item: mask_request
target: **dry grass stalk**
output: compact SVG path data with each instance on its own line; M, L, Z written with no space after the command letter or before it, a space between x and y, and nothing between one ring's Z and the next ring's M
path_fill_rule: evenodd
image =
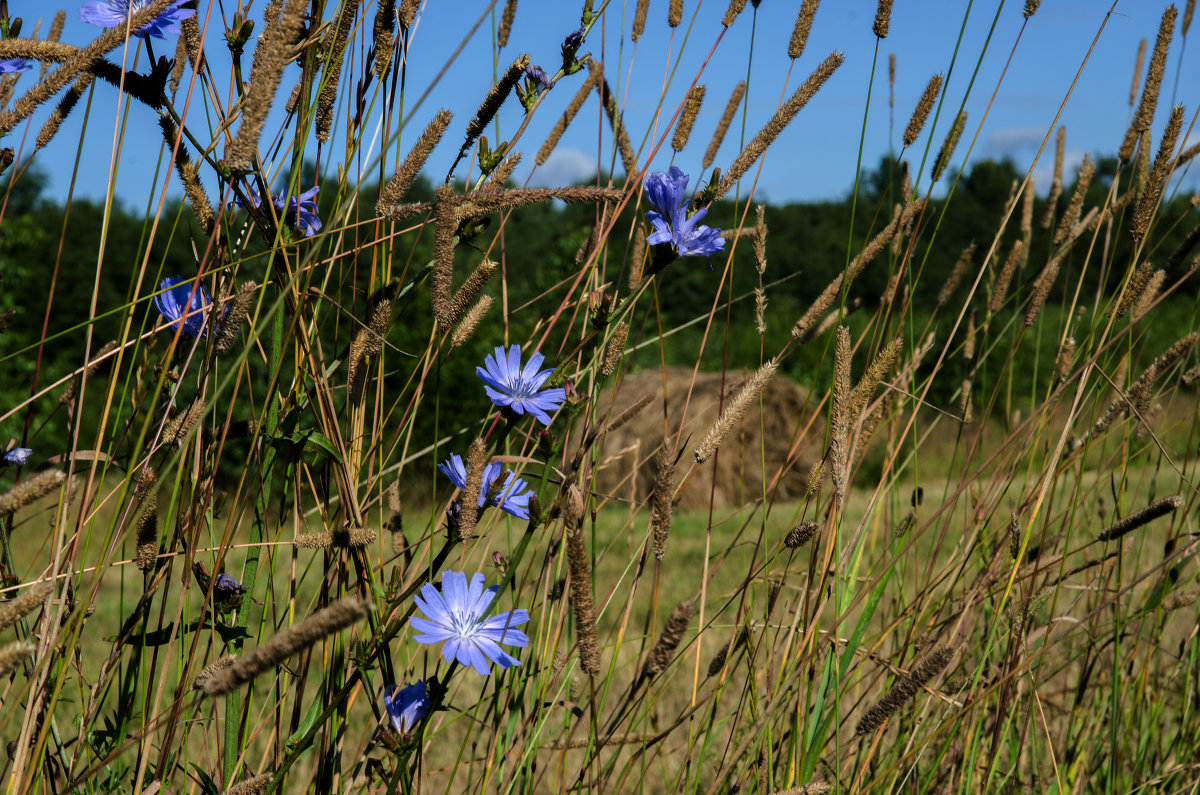
M1062 184L1065 149L1065 126L1059 126L1056 139L1055 160L1051 189L1047 199L1046 211L1041 224L1043 229L1049 229L1055 215L1059 198L1062 192Z
M784 542L785 547L792 549L798 549L809 543L816 534L819 527L818 523L811 520L807 520L792 528L786 536Z
M216 222L209 199L199 179L197 168L190 160L187 150L182 141L177 126L170 115L163 114L158 118L167 149L176 152L174 164L184 188L185 194L206 235L211 234L215 228Z
M254 169L254 162L258 155L258 142L275 97L283 70L292 55L292 47L302 28L308 3L304 0L286 0L277 16L269 18L256 47L252 61L249 84L243 99L241 124L226 153L226 163L234 172L248 172Z
M578 653L581 669L591 677L600 673L600 649L596 628L591 567L582 525L583 514L585 509L583 495L576 484L570 483L563 500L564 533L566 537L570 593L570 597L578 638Z
M966 112L962 111L958 114L937 155L934 168L931 177L931 182L936 183L941 177L951 158L964 129L967 116Z
M1158 357L1154 361L1151 366L1155 369L1156 375L1161 375L1187 356L1200 340L1200 334L1193 332L1180 338Z
M803 786L794 787L773 792L769 795L825 795L832 791L831 785L823 781L817 780Z
M683 6L683 0L670 0L668 10L668 25L672 28L678 27L682 20Z
M629 328L627 323L621 322L616 326L606 346L602 364L600 369L602 377L607 378L615 372L623 354Z
M599 92L601 100L612 130L623 165L627 175L637 174L637 166L636 157L628 131L623 119L623 115L617 103L617 98L603 75L603 68L594 60L589 60L589 66L597 72L596 88Z
M162 443L176 445L182 442L203 416L206 405L204 398L197 398L186 411L176 415L165 427L162 436Z
M359 548L368 546L374 543L378 537L375 530L368 528L343 528L331 531L302 534L295 537L292 543L296 548L327 550L346 548Z
M6 630L35 608L44 604L54 591L54 584L50 581L43 581L32 586L14 598L0 602L0 631Z
M1132 126L1135 131L1140 132L1149 130L1153 122L1166 65L1168 51L1172 38L1178 11L1173 4L1167 6L1163 13L1154 48L1151 55L1148 71L1141 98Z
M634 292L640 284L644 270L646 251L646 235L644 225L638 223L635 228L632 248L631 252L630 269L628 280L630 290Z
M1139 104L1130 127L1126 134L1118 153L1122 162L1129 162L1140 134L1149 130L1152 124L1156 109L1167 60L1167 54L1172 38L1177 15L1177 11L1174 5L1169 5L1164 11L1150 60Z
M193 688L203 690L205 684L214 676L231 665L237 658L232 655L223 655L206 665L200 672L193 681Z
M1040 6L1041 0L1026 0L1023 14L1025 19L1031 18L1036 12Z
M672 610L656 643L649 654L643 669L643 676L651 677L666 669L682 639L694 611L694 604L690 601L686 601L679 604Z
M242 781L226 790L224 795L258 795L267 791L272 783L273 779L273 774L267 773Z
M908 123L902 139L903 144L906 148L914 144L920 134L940 91L943 81L943 75L935 74L929 80Z
M232 352L242 324L248 316L250 308L254 301L258 288L258 284L251 280L241 284L235 296L230 303L229 308L220 325L215 346L215 350L218 355L226 355Z
M59 101L55 108L47 118L35 139L35 152L47 146L58 131L62 123L73 109L84 92L91 84L93 77L92 73L86 72L78 77Z
M467 126L465 141L459 154L466 152L491 121L513 89L519 82L530 62L529 54L522 54L508 68L501 78L490 90Z
M631 38L636 44L644 33L646 20L649 7L649 0L638 0L635 10Z
M1183 120L1184 107L1177 104L1172 110L1155 158L1148 176L1147 186L1138 203L1131 222L1130 233L1135 240L1141 240L1145 235L1151 219L1158 204L1164 184L1169 175L1176 144Z
M159 539L157 501L156 497L151 496L140 516L137 523L135 564L140 571L147 573L153 570L157 561Z
M517 0L506 0L497 34L497 42L499 48L504 48L508 42L515 16L517 5Z
M589 74L540 148L535 159L536 165L540 166L545 164L570 123L575 117L594 88L599 75L598 71L592 70Z
M673 151L680 152L686 147L696 119L704 98L706 89L704 85L695 85L689 92L685 100L672 140Z
M35 474L21 481L0 496L0 517L5 517L13 514L17 511L49 493L63 483L67 476L60 470L50 469Z
M1145 56L1147 40L1142 38L1137 49L1128 103L1131 108L1135 105L1138 96L1137 92L1141 71ZM1122 158L1127 160L1129 158Z
M897 336L890 341L877 355L864 372L859 382L852 391L850 398L848 420L851 423L855 422L870 399L884 376L892 366L902 349L903 341L902 336Z
M493 300L490 296L484 295L471 307L455 327L451 335L451 348L457 348L464 344L471 336L493 304Z
M1197 364L1185 372L1180 379L1180 383L1188 387L1199 379L1200 379L1200 364Z
M1031 327L1036 321L1042 310L1057 277L1059 270L1059 263L1057 259L1047 264L1034 282L1029 306L1024 317L1024 324L1026 328Z
M1091 160L1089 155L1085 154L1077 178L1076 185L1066 210L1060 220L1053 237L1052 245L1056 247L1068 241L1069 237L1080 228L1079 220L1085 196L1096 170L1095 163Z
M948 302L957 288L976 250L976 245L973 241L969 246L962 251L951 272L939 292L937 299L937 306L942 307Z
M1057 382L1062 383L1067 381L1072 370L1076 348L1076 343L1073 337L1068 337L1064 341L1060 348L1056 361L1056 365L1055 369Z
M1010 557L1015 561L1019 561L1022 537L1021 536L1020 525L1017 513L1012 511L1006 533L1008 539L1009 551Z
M624 197L621 189L593 186L558 188L522 188L477 190L456 199L457 220L471 220L494 212L531 206L557 199L569 204L582 204L620 201Z
M458 523L458 531L461 538L467 539L473 537L479 515L479 499L483 485L483 475L488 463L486 448L482 439L477 438L470 444L465 465L466 470L465 485L459 498L460 516Z
M746 0L731 0L722 20L722 26L727 28L732 26L737 17L744 9L746 5Z
M1105 541L1110 541L1118 539L1132 531L1141 527L1153 520L1173 512L1184 504L1181 495L1174 495L1157 501L1134 513L1118 521L1098 536L1098 540Z
M820 485L824 474L824 460L818 460L812 464L806 481L807 485L805 495L810 496L816 492Z
M877 7L877 11L873 25L873 31L876 36L881 39L886 38L889 31L890 21L890 17L892 10L893 0L879 0Z
M840 66L843 62L843 56L839 51L829 55L781 107L755 136L724 173L714 195L718 199L726 194L767 149L807 103Z
M1178 593L1175 593L1163 600L1162 607L1165 612L1170 612L1193 605L1200 596L1200 587L1194 586Z
M767 233L767 227L765 223L765 205L758 204L756 215L756 223L754 229L754 249L755 265L758 276L758 285L754 288L755 298L755 317L756 329L760 335L765 334L766 329L765 318L766 296L762 281L766 266L766 253L765 249Z
M1148 262L1143 262L1135 270L1113 308L1113 323L1121 319L1138 300L1144 291L1153 273L1152 265Z
M819 318L824 315L841 293L843 284L854 279L865 266L875 259L908 220L920 213L924 206L924 200L916 199L894 215L892 221L870 241L843 272L834 278L796 324L791 336L805 342L812 337L811 332Z
M711 167L737 110L746 91L746 81L740 81L732 93L707 149L701 167L706 170Z
M655 456L655 480L650 500L651 504L651 525L655 558L660 561L664 558L674 510L674 493L676 485L675 460L669 440L664 439Z
M793 60L798 59L803 54L819 4L819 0L803 0L787 49L788 57Z
M849 333L845 326L840 326L836 332L833 387L831 403L831 477L839 502L844 502L848 464L850 425L853 420L850 414L851 404L851 358Z
M366 617L371 609L371 604L356 597L347 597L313 613L299 623L284 631L204 679L197 678L195 685L208 696L219 696L231 691L327 636L350 626Z
M375 59L373 70L377 79L383 80L387 74L393 55L395 44L395 0L381 0L377 5L373 26L373 46Z
M188 61L195 73L199 73L203 64L203 42L197 16L194 15L180 22L181 33L180 41L186 53Z
M26 118L84 71L91 69L102 60L104 55L126 42L126 27L122 25L108 29L85 47L73 50L60 66L36 84L16 101L11 109L0 113L0 134L8 133L21 121ZM163 13L174 0L153 0L129 17L130 29L137 30ZM61 48L65 46L53 42L36 42L44 48Z
M1137 301L1133 309L1132 318L1135 322L1141 319L1151 310L1161 291L1166 279L1166 271L1162 269L1156 269L1151 276L1141 296Z
M604 433L616 430L631 420L652 401L653 397L651 394L645 394L615 417L608 421L604 427Z
M384 208L397 205L407 194L432 151L440 140L452 118L452 112L442 108L426 127L392 178L387 184L377 204L377 212L382 216Z
M871 734L882 726L890 716L914 696L932 679L945 669L955 654L953 647L943 645L935 648L922 660L914 666L910 673L897 681L881 700L871 707L857 725L855 732L857 736Z
M444 294L434 282L433 311L439 322L446 328L451 328L460 321L471 305L479 296L484 286L499 266L491 260L484 260L467 278L456 293L450 298L447 290Z
M750 404L756 399L777 369L777 363L773 358L758 369L741 387L737 393L724 408L715 423L711 426L695 449L694 455L696 463L703 463L712 457L731 428L741 420Z
M400 7L398 11L398 16L401 22L406 28L411 26L414 20L420 4L420 0L402 0Z
M973 410L972 395L973 383L972 378L968 377L961 380L960 391L959 410L960 422L966 424L973 422Z
M392 313L392 300L386 299L378 302L372 310L371 316L366 326L358 328L351 342L348 357L348 387L351 403L356 404L361 400L365 392L366 376L366 361L368 357L376 357L382 354L384 340L386 336Z
M501 163L490 173L483 187L486 189L503 189L514 172L516 167L520 164L523 155L519 152L514 152L503 159Z
M0 648L0 679L5 679L32 658L37 648L35 644L27 641L14 641Z

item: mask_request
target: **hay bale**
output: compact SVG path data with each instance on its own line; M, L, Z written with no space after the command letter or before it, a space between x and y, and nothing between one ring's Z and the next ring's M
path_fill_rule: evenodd
M777 374L765 387L760 398L724 440L716 457L702 465L680 494L678 508L684 511L706 510L711 492L714 507L726 508L747 504L763 494L764 474L768 485L778 478L773 495L780 500L796 500L804 496L810 465L820 457L824 436L824 419L813 418L807 390ZM655 477L653 458L665 435L679 433L680 458L677 473L681 479L694 463L693 449L718 416L722 387L721 373L698 373L693 386L691 368L669 368L628 374L617 386L615 397L611 388L598 398L598 410L615 416L648 393L655 399L632 420L607 435L596 474L596 491L616 499L646 501ZM749 373L730 372L724 376L726 403ZM680 427L686 404L686 419ZM794 443L796 452L788 457Z

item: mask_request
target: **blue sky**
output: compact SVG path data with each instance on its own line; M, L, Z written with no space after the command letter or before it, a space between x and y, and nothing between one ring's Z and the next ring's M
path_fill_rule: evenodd
M708 93L689 146L674 162L695 177L710 136L733 87L750 74L745 119L739 114L718 156L717 166L727 165L777 107L831 50L844 52L845 63L769 151L756 189L760 199L776 202L833 198L845 195L853 181L861 137L865 167L899 146L899 137L929 77L937 71L947 76L936 130L932 121L906 158L916 170L929 143L931 161L960 105L969 113L967 127L952 163L961 165L974 138L970 158L1010 156L1023 168L1032 163L1048 132L1052 137L1035 172L1041 194L1049 187L1055 118L1067 127L1067 162L1071 168L1087 153L1114 154L1130 118L1129 96L1137 44L1144 37L1151 48L1165 4L1141 0L1047 0L1023 31L1022 1L901 0L893 13L889 37L878 43L872 31L875 0L824 0L804 54L793 66L786 53L799 1L763 0L755 18L751 6L722 37L720 24L727 2L684 0L684 23L673 33L666 23L667 0L653 0L645 34L636 47L628 40L635 0L613 0L583 49L606 61L608 77L621 99L636 148L651 131L638 163L643 166L697 72ZM370 181L384 139L404 150L439 107L454 111L455 121L430 161L430 173L440 179L453 158L463 128L486 91L494 69L493 26L504 4L479 0L427 0L413 34L407 76L409 116L402 130L383 131L376 113L367 126L369 147L346 170ZM96 86L85 132L83 102L38 160L51 177L51 193L65 197L80 150L76 196L102 197L108 184L116 124L125 105L111 86ZM611 138L604 128L602 151L596 148L602 110L592 97L548 163L530 176L534 154L585 76L563 78L544 101L516 148L526 155L516 177L541 186L586 178L611 161ZM159 197L165 175L159 170L160 141L152 110L130 107L115 182L116 194L128 207L141 209ZM520 0L510 43L496 58L500 69L522 51L551 71L558 67L558 42L579 24L577 2ZM1187 47L1177 24L1155 126L1156 138L1168 114L1177 72L1197 74L1197 46ZM220 9L201 0L201 26L207 18L209 58L221 81L229 79ZM479 17L486 19L423 104L413 105ZM82 45L99 32L70 8L63 41ZM521 109L511 100L499 117L499 136L508 137L521 124ZM897 53L894 128L889 121L887 59ZM1193 81L1184 80L1174 101L1188 105L1187 131L1197 105ZM42 5L16 0L9 5L30 30ZM344 146L337 140L322 156L323 167L335 168ZM665 170L672 153L664 144L650 167ZM288 68L278 105L296 80L295 66ZM44 108L24 141L26 152L44 117ZM5 144L18 147L25 133L19 127ZM193 102L191 119L204 119L202 105ZM205 180L212 195L220 192L211 174ZM375 7L367 6L368 34ZM251 17L261 10L261 0L250 7ZM168 182L168 194L178 193L177 183ZM188 71L178 100L187 92ZM17 91L32 83L28 74Z

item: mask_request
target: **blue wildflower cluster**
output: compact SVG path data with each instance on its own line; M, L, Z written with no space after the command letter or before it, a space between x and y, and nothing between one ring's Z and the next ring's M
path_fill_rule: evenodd
M318 210L315 199L319 186L314 187L295 196L289 197L285 194L271 194L271 201L276 215L285 226L291 228L304 237L313 237L322 227L322 222L318 215ZM247 189L245 201L239 196L235 198L235 203L245 209L261 212L263 208L262 198L256 193Z
M91 0L80 7L80 17L84 22L104 28L111 28L128 24L129 18L151 4L152 0ZM167 34L180 34L179 23L194 16L196 12L194 8L184 7L188 0L173 0L165 11L138 30L134 31L132 35L142 39L149 37L164 39Z
M654 209L647 212L647 219L655 230L646 238L647 244L669 246L677 256L709 256L711 265L711 255L723 250L725 241L720 237L721 230L698 224L707 215L707 208L699 209L688 217L687 212L687 186L690 177L677 167L672 165L667 173L649 173L643 181L647 197Z

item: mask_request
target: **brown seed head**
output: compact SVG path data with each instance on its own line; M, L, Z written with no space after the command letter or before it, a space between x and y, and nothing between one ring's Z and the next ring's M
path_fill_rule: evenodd
M1042 0L1026 0L1024 10L1024 15L1025 19L1031 18L1036 12Z
M768 148L815 94L843 63L842 53L834 52L829 55L760 130L724 173L715 193L715 199L727 194L737 182Z
M668 25L672 28L678 27L682 20L683 8L683 0L670 0L668 10Z
M819 0L803 0L787 49L788 57L793 60L798 59L803 53L819 4ZM894 73L894 54L891 61Z
M646 20L649 6L649 0L638 0L635 11L631 39L636 44L644 33Z
M0 632L12 626L23 617L34 609L44 604L54 591L54 584L50 581L43 581L34 585L12 599L0 601Z
M715 131L702 162L702 168L706 170L712 166L718 151L744 95L746 88L746 81L740 81L733 91Z
M1183 501L1180 495L1173 496L1159 500L1117 522L1098 536L1100 541L1111 541L1117 539L1155 519L1173 512L1183 505Z
M586 546L586 541L582 526L582 518L585 507L582 494L573 482L568 487L563 504L564 525L567 547L567 558L570 581L570 596L578 638L578 650L581 669L590 676L600 673L600 649L596 631L590 562Z
M233 351L240 327L248 316L250 308L254 302L258 288L258 284L251 280L241 284L220 324L215 348L217 355L226 355Z
M694 611L694 604L690 601L686 601L679 604L673 609L666 622L664 628L655 645L648 656L643 672L644 676L651 677L665 670L673 657L676 650L682 640Z
M876 15L873 26L873 31L877 37L881 39L887 37L889 31L891 11L892 13L893 0L879 0Z
M872 733L882 726L886 720L905 703L918 693L925 684L944 669L954 656L954 648L947 646L939 646L934 649L910 671L908 675L897 680L883 698L869 709L857 725L855 734L860 736Z
M686 98L672 141L672 147L676 152L680 152L685 148L690 137L691 132L705 95L705 86L697 85L690 90Z
M908 123L902 139L903 144L906 148L914 144L919 136L936 100L942 86L943 78L942 74L935 74L929 80Z
M61 470L49 469L35 474L22 480L0 496L0 517L12 515L17 511L56 489L67 478Z
M5 679L32 658L37 648L35 644L27 641L14 641L0 648L0 679Z
M450 110L442 109L434 117L422 133L392 178L387 184L378 202L377 211L381 216L384 208L399 204L407 194L424 164L443 135L452 118Z
M499 48L505 47L508 42L515 16L517 5L517 0L508 0L505 4L497 34L497 41Z
M275 667L284 660L327 636L350 626L366 617L371 609L371 603L360 600L356 597L346 597L325 608L316 611L300 622L270 639L205 679L197 678L195 685L207 695L214 696L222 695L249 681L259 674Z
M794 549L798 549L806 545L815 536L819 526L817 522L809 520L801 523L789 531L785 539L784 544L787 548Z
M755 400L772 377L777 369L777 362L773 359L767 362L748 379L721 412L718 418L710 428L695 449L694 456L697 463L703 463L712 457L729 431L741 420L750 404Z

